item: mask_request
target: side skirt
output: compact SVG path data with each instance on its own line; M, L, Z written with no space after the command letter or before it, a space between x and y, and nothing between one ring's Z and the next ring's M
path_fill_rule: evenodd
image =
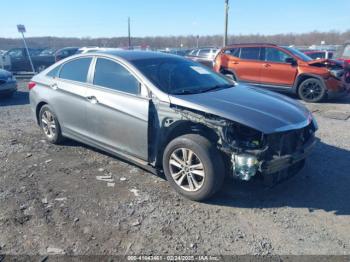
M62 132L62 135L65 137L92 147L105 152L132 164L136 165L141 168L151 173L155 174L159 174L159 170L152 166L147 162L143 160L133 156L121 151L119 151L113 148L104 146L97 142L93 141L90 139L74 134L71 132Z

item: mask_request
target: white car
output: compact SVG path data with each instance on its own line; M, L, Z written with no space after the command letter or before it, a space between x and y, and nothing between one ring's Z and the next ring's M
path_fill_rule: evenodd
M6 55L6 51L0 50L0 69L9 70L11 70L11 60L9 55Z
M82 47L81 49L80 47L76 54L82 54L94 52L101 51L119 50L122 50L119 48L113 48L97 47Z

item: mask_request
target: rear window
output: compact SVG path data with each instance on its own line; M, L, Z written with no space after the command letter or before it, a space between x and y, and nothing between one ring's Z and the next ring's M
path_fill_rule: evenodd
M87 80L87 76L89 68L92 58L79 58L81 59L76 59L72 61L65 63L60 71L60 75L58 76L62 79L65 79L80 82L86 82Z
M48 76L53 78L58 76L58 71L59 73L60 66L56 66L56 67L47 73L47 77Z
M258 47L243 47L242 49L241 47L240 57L241 59L254 60L259 60L260 58L260 48Z
M210 49L201 49L198 54L198 56L203 56L201 57L208 56L210 53Z

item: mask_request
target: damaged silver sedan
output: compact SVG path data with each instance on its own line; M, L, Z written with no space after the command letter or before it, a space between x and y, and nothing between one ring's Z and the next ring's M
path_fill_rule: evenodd
M299 103L282 95L237 84L197 63L179 57L161 53L128 51L108 51L74 56L61 61L35 76L29 84L31 106L36 120L48 140L53 143L59 143L66 137L91 145L154 171L163 171L167 179L176 191L193 200L201 201L210 197L221 188L225 175L229 175L242 180L249 180L253 177L261 176L267 181L273 183L296 173L303 167L305 159L316 142L314 133L317 129L317 124L309 111Z

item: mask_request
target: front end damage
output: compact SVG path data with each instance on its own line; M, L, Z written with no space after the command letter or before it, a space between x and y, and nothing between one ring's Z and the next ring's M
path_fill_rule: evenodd
M203 125L214 131L217 135L217 141L215 141L217 147L223 154L227 164L230 168L230 172L234 178L246 181L257 175L261 176L267 181L274 183L298 172L302 167L304 163L304 159L308 156L316 142L315 133L317 129L317 125L310 115L308 122L303 126L293 129L266 134L254 129L217 116L180 107L174 107L175 110L180 119Z
M324 59L319 59L321 60L316 60L309 62L309 65L322 68L326 68L329 74L329 75L325 80L325 84L328 90L328 94L329 98L334 98L341 97L347 95L350 91L350 68L347 63L334 60Z

